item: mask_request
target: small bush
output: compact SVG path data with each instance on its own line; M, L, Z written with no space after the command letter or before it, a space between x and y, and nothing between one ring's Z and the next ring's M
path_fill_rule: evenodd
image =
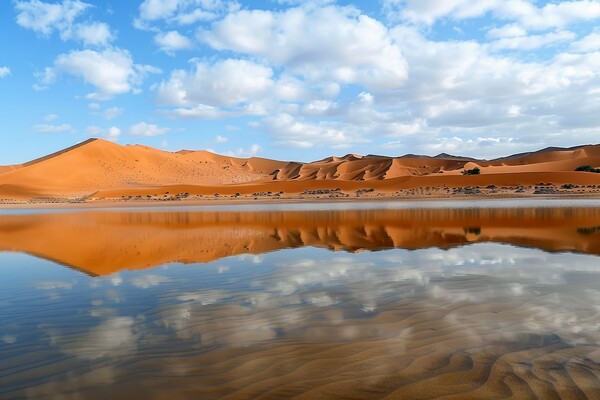
M588 165L583 165L576 168L575 171L589 172L596 173L600 173L600 168L594 168Z
M477 167L474 168L470 170L463 170L462 173L464 175L479 175L480 173L480 169Z

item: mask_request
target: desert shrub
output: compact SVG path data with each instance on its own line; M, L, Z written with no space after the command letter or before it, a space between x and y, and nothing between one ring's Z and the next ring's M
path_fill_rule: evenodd
M463 170L462 173L464 175L479 175L480 173L480 169L477 167L474 168L469 170Z
M600 173L600 168L594 168L588 165L583 165L576 168L575 171L590 172L596 173Z

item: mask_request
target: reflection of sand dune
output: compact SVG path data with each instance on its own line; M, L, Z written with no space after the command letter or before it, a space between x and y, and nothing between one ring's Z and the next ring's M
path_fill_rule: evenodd
M378 210L247 212L98 212L0 216L0 250L25 252L71 266L93 275L105 275L124 269L141 269L173 262L187 263L212 261L223 257L249 253L258 254L279 249L312 246L344 251L377 250L393 248L414 249L432 247L448 248L469 243L487 241L508 243L520 246L535 247L548 251L569 251L594 254L600 253L600 210L593 208L553 209L547 208L526 209L456 209Z
M498 186L536 185L540 183L591 185L600 184L600 174L573 171L582 164L600 168L600 146L585 146L568 149L550 149L488 161L440 154L434 157L411 155L399 157L347 155L343 157L331 157L318 161L305 163L270 160L255 157L244 159L217 155L206 151L190 151L168 152L141 145L124 146L98 139L91 139L77 145L24 164L0 167L0 199L29 199L43 197L77 197L93 195L93 198L118 198L137 195L161 197L167 194L185 193L208 195L233 195L237 193L244 195L260 192L295 194L310 190L339 188L347 192L368 188L386 192L418 187L430 187L486 186L492 184ZM461 171L479 167L482 175L474 176L462 176Z

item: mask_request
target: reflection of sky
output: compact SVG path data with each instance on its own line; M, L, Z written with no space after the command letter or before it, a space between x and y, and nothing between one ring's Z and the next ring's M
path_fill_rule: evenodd
M99 363L104 366L135 359L167 347L182 351L186 349L233 347L272 342L285 338L307 341L361 340L371 336L410 338L411 328L399 328L400 320L415 310L447 311L440 323L449 326L464 326L465 333L473 342L481 341L492 332L501 333L506 340L515 340L515 333L556 334L568 345L600 345L600 262L594 255L551 254L536 250L497 244L477 244L446 250L431 249L410 251L398 249L371 253L343 254L308 248L281 251L257 256L239 256L200 265L169 265L145 271L123 271L113 276L93 278L48 262L17 254L0 254L0 263L3 267L0 285L0 350L44 349L80 362ZM492 304L499 309L510 309L501 318L482 320L475 324L470 313L457 306ZM17 370L23 366L10 365L8 372Z

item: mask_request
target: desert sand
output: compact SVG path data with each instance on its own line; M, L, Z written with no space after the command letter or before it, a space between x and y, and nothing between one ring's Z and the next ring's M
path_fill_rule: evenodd
M494 160L481 160L444 154L433 157L412 155L397 157L350 154L307 163L271 160L262 158L238 158L222 156L205 151L185 150L170 152L139 145L122 145L99 139L90 139L66 149L19 165L0 166L0 203L5 204L34 204L133 201L225 200L348 198L430 198L468 196L518 197L536 195L575 195L600 196L600 174L574 171L580 165L600 166L600 145L590 145L571 148L549 148L532 153L518 154ZM480 175L462 175L463 171L479 167Z
M413 249L436 247L446 249L476 242L495 242L542 249L549 252L568 251L589 254L600 254L600 211L596 208L553 208L499 209L429 209L317 211L221 212L94 211L79 213L66 213L11 215L0 215L0 251L18 251L53 261L81 271L91 276L108 275L123 270L133 270L149 268L172 262L187 263L204 263L239 254L259 254L282 249L310 246L348 252L373 251L396 248Z

